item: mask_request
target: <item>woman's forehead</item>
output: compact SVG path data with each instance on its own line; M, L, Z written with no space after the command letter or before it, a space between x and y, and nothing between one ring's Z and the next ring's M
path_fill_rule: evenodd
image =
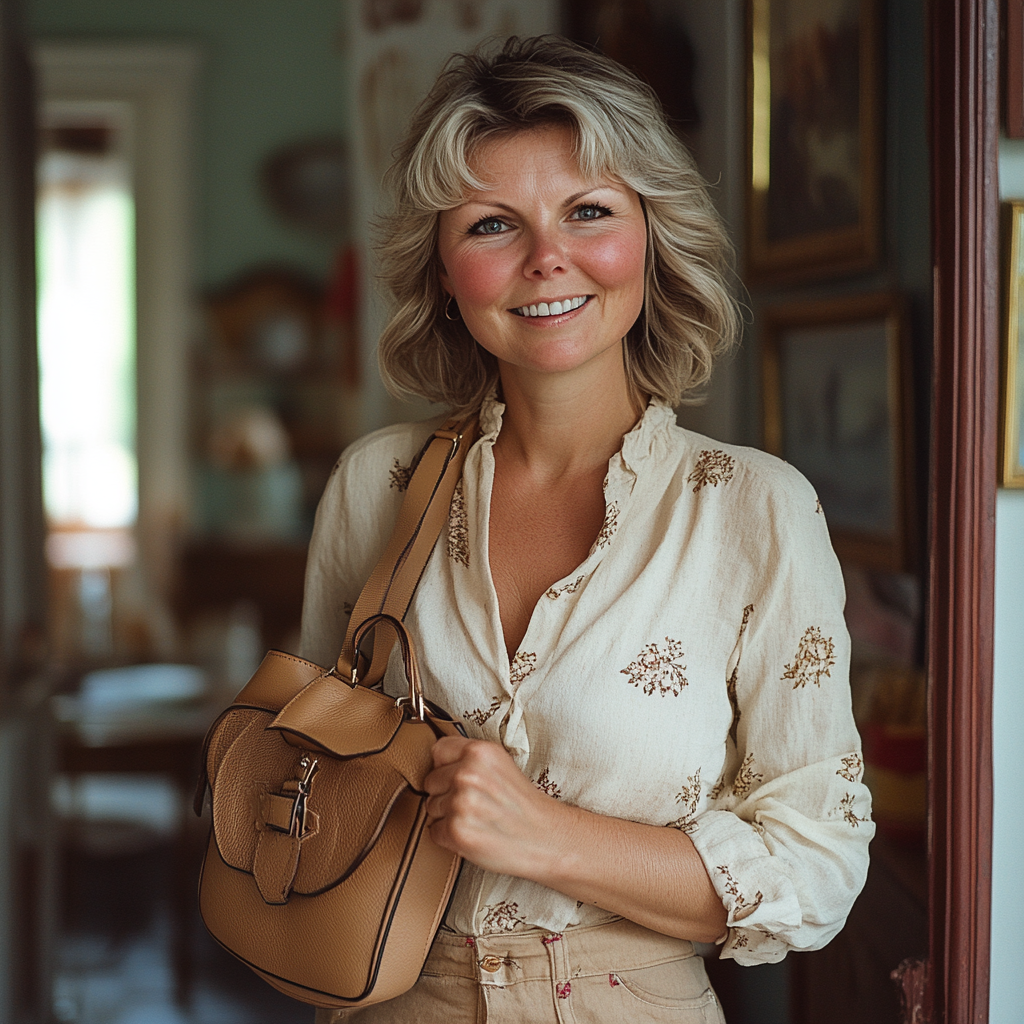
M505 132L481 140L470 152L466 163L469 176L461 182L461 196L463 202L495 190L511 180L530 173L551 174L575 178L583 189L623 184L622 178L605 168L583 168L580 164L576 133L570 126L556 124Z

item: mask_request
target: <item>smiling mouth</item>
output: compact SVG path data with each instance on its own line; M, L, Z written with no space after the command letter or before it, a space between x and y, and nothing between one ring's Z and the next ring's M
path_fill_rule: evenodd
M580 308L589 301L590 296L585 295L569 299L547 303L542 302L534 305L523 306L510 310L516 315L524 317L544 317L561 315Z

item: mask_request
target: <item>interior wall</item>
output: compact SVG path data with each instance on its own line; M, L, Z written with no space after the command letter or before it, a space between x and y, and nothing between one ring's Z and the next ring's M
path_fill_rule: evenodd
M204 57L199 83L196 153L197 282L203 288L218 286L252 263L287 262L323 278L330 267L334 246L287 227L276 219L259 192L258 169L263 158L277 146L305 138L348 134L347 109L344 99L344 69L339 26L343 5L337 0L234 0L174 0L168 3L127 0L26 0L27 27L33 39L175 41L193 44Z
M1019 922L1024 916L1024 793L1019 780L1020 743L1024 732L1024 667L1020 651L1020 633L1024 615L1024 490L1001 489L997 494L993 722L993 775L994 779L991 960L990 977L990 1020L1015 1024L1024 1023L1024 981L1016 939ZM1024 198L1024 140L1002 140L999 155L1000 197L1006 199Z
M738 266L742 266L743 254L745 156L745 17L743 0L670 0L670 7L692 43L695 56L694 92L702 123L691 138L691 150L736 248ZM752 444L756 441L742 411L749 373L748 338L739 350L719 360L704 402L682 406L678 421L688 428L727 443Z

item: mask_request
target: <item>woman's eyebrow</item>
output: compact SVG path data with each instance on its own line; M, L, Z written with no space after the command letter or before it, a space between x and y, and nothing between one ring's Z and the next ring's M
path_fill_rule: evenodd
M572 195L565 200L563 205L567 207L576 203L577 201L593 192L605 189L610 189L615 190L615 185L610 184L597 184Z

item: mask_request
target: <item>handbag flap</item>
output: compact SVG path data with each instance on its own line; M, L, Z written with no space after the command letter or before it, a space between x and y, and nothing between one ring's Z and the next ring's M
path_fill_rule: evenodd
M324 675L328 671L310 662L277 650L269 650L257 670L236 697L232 704L238 705L255 706L276 710L283 708L290 700L313 680Z
M261 835L269 832L268 841L286 834L298 779L310 774L301 820L297 864L289 890L309 896L336 885L355 870L375 844L400 794L409 789L420 790L431 765L430 749L436 737L428 724L408 721L384 751L340 760L325 754L307 754L289 744L278 728L269 728L272 717L269 712L239 709L232 723L234 733L238 726L237 715L248 714L251 719L237 734L218 764L208 766L213 788L213 828L219 854L229 866L254 875L260 863ZM315 758L317 765L311 774L308 766Z
M279 713L269 728L289 733L300 746L319 749L341 759L378 752L390 744L403 720L403 714L393 698L383 693L360 686L353 686L333 675L322 675L306 686Z

